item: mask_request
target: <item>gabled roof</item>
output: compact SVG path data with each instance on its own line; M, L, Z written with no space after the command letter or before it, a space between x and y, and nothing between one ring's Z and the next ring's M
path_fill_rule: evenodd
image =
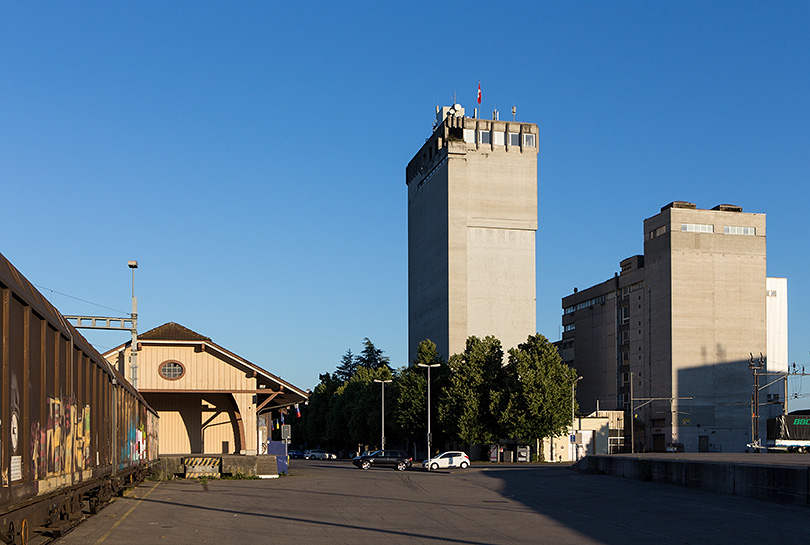
M169 322L138 335L139 340L164 340L187 341L204 341L211 342L210 338L197 333L181 325L174 322Z
M228 359L253 371L257 374L285 388L292 393L301 397L303 402L308 396L307 392L299 388L215 343L209 338L174 322L169 322L138 335L138 343L161 344L201 344L204 349L208 349ZM123 350L131 344L131 340L105 352L104 356Z

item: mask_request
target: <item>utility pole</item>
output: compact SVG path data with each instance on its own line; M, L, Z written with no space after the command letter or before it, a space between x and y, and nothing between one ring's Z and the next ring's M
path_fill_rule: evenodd
M137 261L129 260L128 265L132 272L132 308L131 315L133 326L131 330L132 337L132 341L130 349L130 373L132 386L137 390L138 386L138 367L137 363L138 349L137 320L137 299L135 295L135 271L138 267Z
M755 359L752 353L749 353L749 369L753 372L754 386L752 396L752 445L755 451L759 452L760 448L759 431L759 371L764 368L764 358L761 352L758 359Z
M63 316L76 328L81 329L119 330L130 331L132 336L132 341L130 349L130 382L133 387L137 389L137 355L138 351L137 332L137 300L134 289L134 272L138 267L137 261L130 260L127 265L132 271L132 310L130 318L90 316L82 315L67 315ZM121 369L122 374L125 374L123 369Z
M636 408L641 408L655 401L670 401L670 411L672 414L672 404L674 400L690 400L695 398L693 396L675 397L652 397L634 398L633 393L633 382L635 373L630 372L630 414L631 436L631 453L634 453L634 433L635 411ZM637 407L635 407L634 402L637 401L644 401ZM674 415L673 418L672 427L675 427ZM648 380L647 382L652 385Z

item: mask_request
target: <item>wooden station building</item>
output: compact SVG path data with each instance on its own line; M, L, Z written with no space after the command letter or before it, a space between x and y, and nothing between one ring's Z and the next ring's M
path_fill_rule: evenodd
M215 343L209 338L176 323L170 322L138 335L138 390L159 415L159 454L239 454L252 455L264 453L264 444L273 421L279 421L281 411L295 418L295 405L306 401L308 393ZM131 341L105 352L104 357L123 373L128 366Z

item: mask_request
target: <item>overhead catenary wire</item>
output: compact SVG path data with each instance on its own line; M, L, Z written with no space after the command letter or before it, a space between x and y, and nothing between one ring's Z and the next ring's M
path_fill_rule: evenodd
M127 312L100 304L67 294L60 292L44 286L35 284L37 288L82 302L88 304L101 308L119 313L123 315L127 315Z

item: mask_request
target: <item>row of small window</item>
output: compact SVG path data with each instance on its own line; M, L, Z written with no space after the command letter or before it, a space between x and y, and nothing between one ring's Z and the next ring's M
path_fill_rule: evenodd
M736 226L724 226L723 234L755 236L756 234L756 227ZM681 224L681 232L710 233L714 233L714 225L710 224ZM648 239L649 241L667 232L667 226L663 226L649 232Z
M714 233L714 225L706 224L681 224L681 232ZM724 226L724 234L756 236L756 227L732 226Z
M519 134L521 133L508 133L489 131L478 131L471 129L464 129L464 141L467 143L475 143L491 145L495 139L493 144L503 146L508 141L509 147L521 147L521 135L523 147L536 147L536 135L529 133ZM478 136L476 140L476 132Z
M567 332L575 330L576 326L575 323L571 323L564 326L564 331Z
M575 312L576 310L580 310L591 307L597 304L605 303L605 295L601 295L583 302L565 308L564 314L569 314Z

